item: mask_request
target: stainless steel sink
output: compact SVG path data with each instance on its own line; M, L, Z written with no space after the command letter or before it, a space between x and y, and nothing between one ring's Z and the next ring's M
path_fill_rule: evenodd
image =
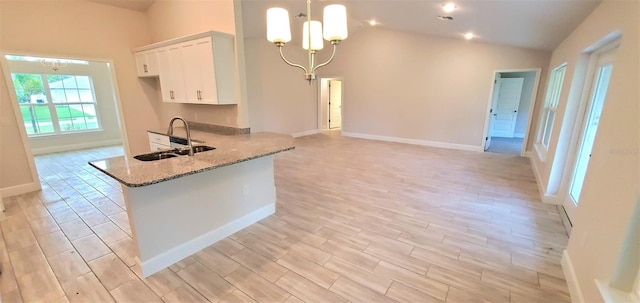
M169 150L158 151L156 152L138 155L134 156L135 159L142 161L154 161L176 157L190 154L188 147L186 148L177 148ZM197 153L213 150L216 148L204 145L198 145L193 147L194 154Z
M208 151L216 149L214 147L203 145L195 145L197 146L193 146L194 155L196 153ZM184 148L178 148L171 151L172 152L181 155L187 155L189 152L188 147Z
M157 152L145 154L134 156L135 159L142 161L154 161L176 157L179 155L170 152L164 151L160 151L162 152Z

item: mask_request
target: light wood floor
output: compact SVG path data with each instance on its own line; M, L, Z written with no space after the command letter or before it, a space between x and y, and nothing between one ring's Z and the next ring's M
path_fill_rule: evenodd
M2 265L0 284L3 302L157 302L393 302L570 302L560 263L561 252L568 241L555 206L540 203L531 167L527 159L508 155L468 152L344 138L333 132L296 139L296 149L276 156L277 210L276 214L201 251L146 279L140 278L134 261L132 240L119 185L85 163L90 160L123 153L121 148L105 148L37 157L37 162L43 185L42 192L4 199L7 209L1 222L0 258Z

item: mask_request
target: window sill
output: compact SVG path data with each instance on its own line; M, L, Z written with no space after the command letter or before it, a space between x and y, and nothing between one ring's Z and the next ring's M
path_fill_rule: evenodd
M104 132L104 129L100 128L96 129L81 131L68 132L54 133L41 134L33 135L28 135L26 136L30 139L44 138L60 136L65 136L74 135L85 134L100 133Z
M595 282L598 288L603 299L607 303L617 303L621 302L634 303L640 303L640 298L634 294L630 292L626 292L612 287L608 285L604 282L596 279Z

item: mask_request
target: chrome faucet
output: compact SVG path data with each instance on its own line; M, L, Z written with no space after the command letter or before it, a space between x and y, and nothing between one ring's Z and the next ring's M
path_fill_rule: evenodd
M173 135L173 124L175 120L181 120L183 123L186 129L187 142L189 150L189 156L193 156L194 154L193 144L192 143L190 133L190 129L188 123L182 117L178 116L177 116L173 118L172 118L169 124L169 129L168 127L167 135L169 136Z

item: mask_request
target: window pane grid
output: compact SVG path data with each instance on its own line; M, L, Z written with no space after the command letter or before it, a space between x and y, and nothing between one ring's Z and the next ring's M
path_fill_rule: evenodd
M95 95L93 89L91 76L77 75L24 74L13 73L12 77L17 95L24 124L28 135L33 135L74 132L100 128L97 116ZM51 102L47 101L47 96L51 97Z
M545 103L541 117L540 126L538 133L538 143L542 144L546 150L548 150L551 134L561 93L566 68L566 64L562 64L553 70L550 76Z

